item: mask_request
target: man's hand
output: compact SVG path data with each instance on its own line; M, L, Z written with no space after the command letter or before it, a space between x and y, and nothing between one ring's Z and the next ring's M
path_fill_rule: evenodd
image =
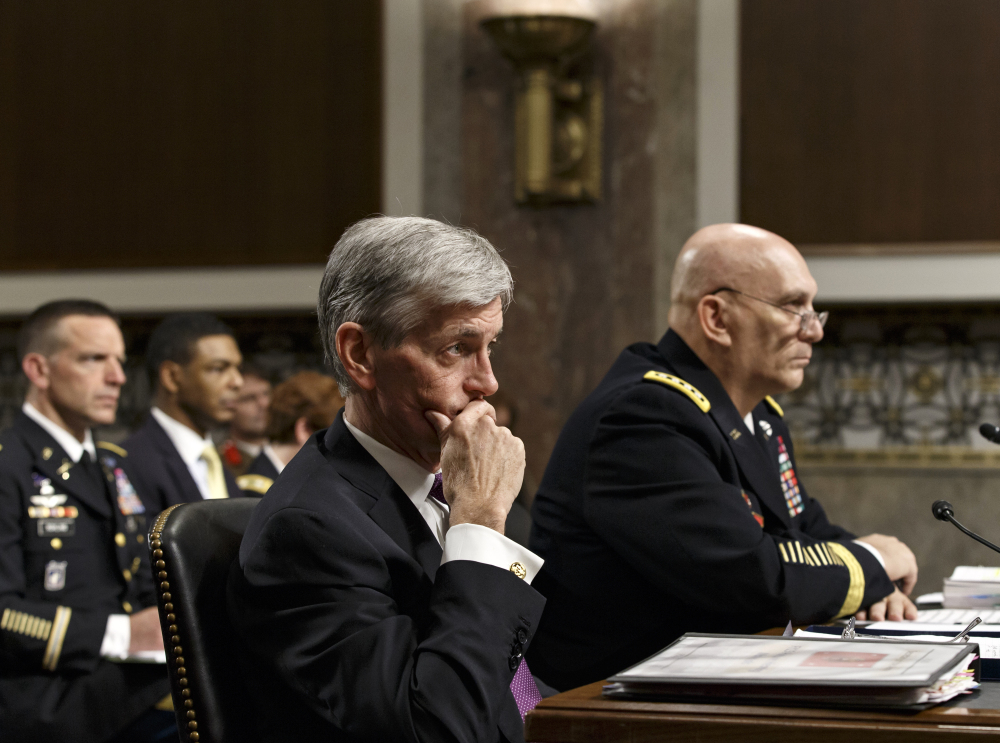
M450 524L471 523L486 526L503 534L506 517L521 487L525 465L524 444L506 428L496 426L494 408L482 399L470 403L452 420L437 411L426 411L425 416L437 432L441 443L441 461L444 495L450 507Z
M868 609L857 612L855 616L859 620L883 621L887 619L890 621L917 620L917 608L913 602L897 588L894 592L884 599L871 605Z
M163 650L164 646L156 607L150 607L139 611L129 616L131 633L129 648L129 653L132 654L140 651Z
M909 595L917 581L918 568L915 557L910 549L903 543L895 537L878 534L873 534L858 538L857 541L866 542L879 551L885 562L885 569L890 579L894 582L902 580L901 590L904 594Z

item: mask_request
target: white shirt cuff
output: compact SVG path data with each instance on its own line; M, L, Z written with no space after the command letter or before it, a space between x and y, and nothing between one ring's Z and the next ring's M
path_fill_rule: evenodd
M885 568L885 563L884 559L880 553L875 547L868 543L858 540L853 540L855 544L858 544L872 553L882 567Z
M441 564L456 560L469 560L496 566L506 570L510 570L518 562L525 572L524 580L530 584L545 561L527 549L494 530L481 525L466 523L462 523L449 528L446 535Z
M107 621L106 629L100 650L100 656L108 658L124 659L128 656L131 637L130 616L125 614L110 614Z

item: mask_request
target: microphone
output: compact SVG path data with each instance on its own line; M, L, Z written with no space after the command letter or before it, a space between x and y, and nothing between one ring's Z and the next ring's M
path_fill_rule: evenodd
M1000 427L989 423L983 423L979 429L980 434L989 441L1000 444Z
M953 506L948 502L944 500L937 500L932 505L932 513L936 519L943 521L948 521L961 531L982 544L999 553L1000 553L1000 548L982 537L976 534L964 526L955 519ZM994 429L997 428L988 424L982 424Z

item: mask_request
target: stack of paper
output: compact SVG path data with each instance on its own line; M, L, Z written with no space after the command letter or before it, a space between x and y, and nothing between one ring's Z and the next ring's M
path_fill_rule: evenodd
M651 658L613 677L603 693L616 697L713 702L748 702L792 705L898 708L916 708L939 703L979 687L978 645L879 640L850 641L821 638L692 634L687 634Z
M1000 568L977 566L957 566L950 578L945 578L943 591L944 597L943 604L945 608L975 608L1000 606Z

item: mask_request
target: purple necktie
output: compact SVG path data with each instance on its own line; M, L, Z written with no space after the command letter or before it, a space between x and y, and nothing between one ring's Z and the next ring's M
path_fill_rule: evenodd
M510 689L513 695L521 717L523 721L527 712L533 709L542 699L536 683L529 670L527 662L522 658L510 685ZM435 473L434 482L428 496L444 504L448 504L443 494L442 473Z

